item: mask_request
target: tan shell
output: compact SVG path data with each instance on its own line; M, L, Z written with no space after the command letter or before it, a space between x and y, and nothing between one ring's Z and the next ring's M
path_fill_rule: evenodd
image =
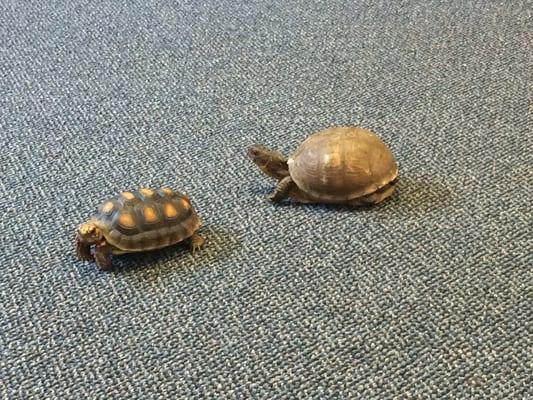
M288 160L289 171L293 180L300 189L308 195L322 201L337 202L348 201L375 192L395 179L398 173L397 163L392 153L382 140L369 130L356 127L335 127L314 134L303 141L297 150Z

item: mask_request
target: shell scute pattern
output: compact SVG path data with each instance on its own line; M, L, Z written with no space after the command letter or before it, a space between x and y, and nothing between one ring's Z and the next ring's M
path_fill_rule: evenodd
M397 164L391 152L382 140L374 134L366 129L350 127L338 127L325 130L315 134L303 141L296 151L288 160L290 175L299 187L316 198L325 201L348 201L375 192L395 179L398 172Z
M110 243L118 248L125 250L145 250L163 247L181 241L192 235L200 225L200 221L189 200L185 195L167 188L154 189L140 188L142 189L123 192L119 195L104 202L96 216L96 220Z

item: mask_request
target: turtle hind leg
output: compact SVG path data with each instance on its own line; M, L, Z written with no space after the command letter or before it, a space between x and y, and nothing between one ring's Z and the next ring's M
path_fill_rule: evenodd
M276 188L271 195L267 196L269 200L276 203L279 202L288 196L292 189L293 189L294 183L291 177L287 176L280 180Z
M190 237L189 242L190 240L190 246L193 256L196 252L198 250L204 245L205 241L205 240L202 236L197 233L195 233Z
M369 206L377 204L381 202L392 195L395 189L394 184L389 184L375 192L360 198L352 200L349 205L354 207L365 206Z
M101 270L108 270L112 267L111 260L112 248L105 240L95 246L95 251L94 256L96 264Z

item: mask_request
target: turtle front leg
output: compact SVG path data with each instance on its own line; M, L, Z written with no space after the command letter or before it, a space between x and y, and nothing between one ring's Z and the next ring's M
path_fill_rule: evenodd
M197 233L194 233L190 238L190 246L192 254L194 255L196 251L200 249L203 245L205 243L205 239Z
M291 190L292 190L294 183L291 177L287 176L280 180L276 188L272 194L268 196L269 200L276 203L288 197Z
M81 240L81 239L78 234L77 236L76 234L75 244L76 250L76 254L78 258L78 259L86 261L92 261L93 259L93 255L92 257L90 245Z
M109 270L111 267L111 253L112 255L111 247L105 240L95 245L95 251L94 255L96 264L101 270Z

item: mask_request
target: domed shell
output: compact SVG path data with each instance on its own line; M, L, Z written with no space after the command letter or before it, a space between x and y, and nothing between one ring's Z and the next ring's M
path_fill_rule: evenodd
M189 199L183 194L168 188L163 188L155 190L146 188L123 192L117 196L109 199L103 203L94 219L95 224L101 229L108 243L118 249L127 252L142 251L156 249L168 246L188 238L200 227L201 222Z
M288 161L290 175L298 187L306 193L320 200L336 202L352 200L374 192L391 182L397 177L398 169L396 161L390 150L380 138L370 131L359 127L337 127L324 130L312 135L304 140Z

